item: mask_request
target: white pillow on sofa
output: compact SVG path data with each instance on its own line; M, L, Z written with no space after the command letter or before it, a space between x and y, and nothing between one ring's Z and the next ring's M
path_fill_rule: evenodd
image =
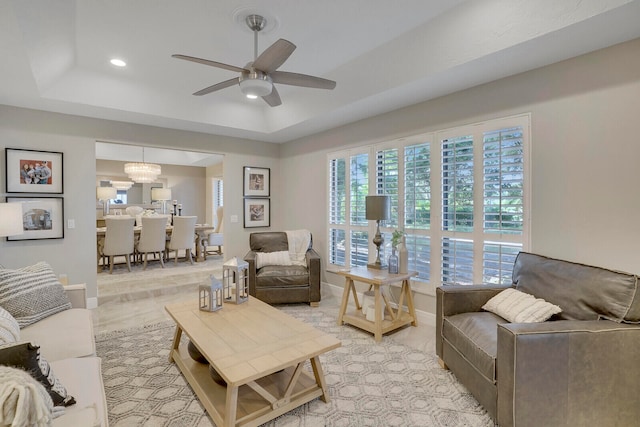
M18 322L20 329L54 314L71 308L71 304L62 285L58 280L50 265L45 262L39 262L33 265L14 270L8 269L0 269L0 305L12 315Z
M256 268L259 269L267 265L282 265L287 266L292 265L289 253L288 251L279 251L275 252L256 252Z
M7 311L4 308L0 307L0 345L14 343L20 340L20 328L18 323L16 319Z
M537 299L533 295L527 294L512 288L509 288L502 291L488 301L482 308L487 311L491 312L500 316L512 323L534 323L546 321L553 315L562 312L561 308L542 299Z

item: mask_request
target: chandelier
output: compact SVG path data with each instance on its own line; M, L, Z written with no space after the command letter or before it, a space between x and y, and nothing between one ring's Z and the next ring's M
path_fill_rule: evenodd
M161 172L161 168L159 164L147 163L144 162L144 146L142 152L142 162L128 163L124 164L124 171L134 182L141 183L150 183L155 182L158 176Z
M111 181L111 185L118 190L128 191L132 186L133 186L134 182L130 181Z

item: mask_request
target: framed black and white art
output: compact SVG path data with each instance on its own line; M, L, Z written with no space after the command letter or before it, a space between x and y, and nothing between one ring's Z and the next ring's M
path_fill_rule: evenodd
M244 198L244 228L265 227L270 227L270 199L262 198Z
M270 168L265 168L244 166L244 173L243 186L244 190L243 195L245 197L270 197Z
M63 153L59 152L40 151L32 150L5 148L5 159L6 193L40 193L63 194Z
M55 239L64 238L64 226L63 197L43 197L31 198L7 197L7 202L22 202L22 210L23 234L7 237L7 241L22 240Z

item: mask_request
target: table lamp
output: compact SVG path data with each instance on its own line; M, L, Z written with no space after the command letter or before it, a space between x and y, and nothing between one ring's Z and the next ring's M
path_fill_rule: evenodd
M375 263L367 265L370 268L380 269L385 268L380 259L380 246L385 242L380 232L380 221L390 219L390 197L386 195L375 195L373 196L366 196L366 220L375 220L377 224L376 234L373 239L373 242L377 249L377 254Z
M171 199L171 190L167 188L160 188L156 187L151 189L151 199L153 200L162 201L162 214L166 214L166 202Z
M0 222L0 236L10 236L22 234L24 233L24 229L22 211L22 203L0 203L0 218L3 218Z
M116 188L110 187L97 187L96 194L98 200L102 201L103 205L103 216L109 215L109 204L111 199L115 199L117 196L117 192Z

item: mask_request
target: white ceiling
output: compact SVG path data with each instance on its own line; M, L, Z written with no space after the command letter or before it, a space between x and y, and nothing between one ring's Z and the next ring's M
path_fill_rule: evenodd
M177 165L199 167L205 167L224 162L224 156L219 154L215 154L182 150L165 149L153 147L144 147L124 144L112 143L101 141L96 141L96 159L103 160L107 160L133 162L142 162Z
M0 104L30 108L280 143L294 140L308 135L635 38L640 37L640 0L320 0L180 0L0 0ZM337 81L337 88L332 91L277 85L284 104L271 109L261 100L247 100L236 86L198 98L191 93L237 75L233 72L170 58L174 52L241 66L253 59L253 36L242 20L249 13L264 14L269 27L259 35L260 52L281 37L291 41L299 47L279 70L315 75ZM129 65L121 70L108 63L113 56L124 59Z

